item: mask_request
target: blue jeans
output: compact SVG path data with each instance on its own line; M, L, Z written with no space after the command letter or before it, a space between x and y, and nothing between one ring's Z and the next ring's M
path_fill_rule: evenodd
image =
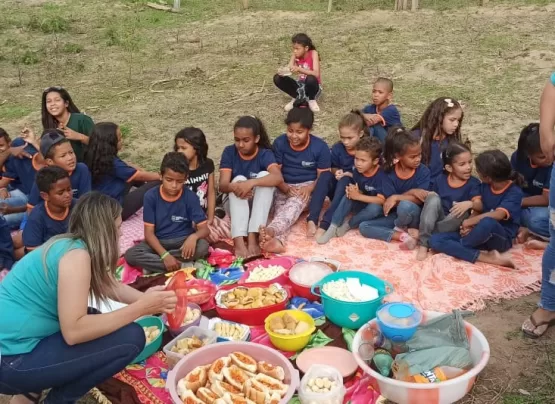
M67 345L60 332L45 338L29 353L20 355L2 356L2 364L0 368L0 393L11 395L38 392L52 387L44 403L49 404L63 404L74 403L96 385L108 379L129 365L145 346L145 335L141 326L136 323L132 323L108 335L92 341L71 346Z
M390 212L388 216L362 222L359 226L359 231L364 237L386 241L391 241L396 227L401 228L418 228L420 219L421 207L413 202L407 201L400 201L396 209L396 212Z
M0 203L4 203L11 207L26 206L28 201L27 195L18 189L13 190L9 191L11 197L7 199L0 200ZM12 214L4 215L10 229L18 229L21 222L22 222L25 212L20 213L16 213Z
M383 207L380 205L372 204L368 204L356 201L353 201L344 196L339 204L332 217L331 223L337 227L340 227L344 222L349 213L355 213L349 222L349 228L358 228L362 222L375 219L383 215Z
M383 144L384 144L386 136L387 136L387 129L379 124L374 125L369 127L369 131L370 135L376 138Z
M341 199L345 194L345 189L352 181L352 177L344 177L337 181L333 173L327 171L321 173L316 183L309 205L309 213L307 220L318 224L320 215L326 196L330 198L331 203L325 213L319 226L321 228L327 230L330 224L334 212L341 201Z
M550 239L549 220L549 207L530 207L528 208L522 209L521 216L521 222L523 226L527 228L533 234L546 239Z
M542 260L542 282L539 307L549 311L555 311L555 227L555 192L550 192L549 197L549 231L551 236L548 246L545 251ZM550 183L550 189L555 190L555 182L555 173L552 171Z
M495 250L502 252L508 251L512 246L512 240L509 236L504 228L499 222L492 218L486 217L481 220L470 232L470 233L462 238L458 232L438 233L433 234L429 241L429 246L433 249L459 259L475 263L479 256L481 250Z

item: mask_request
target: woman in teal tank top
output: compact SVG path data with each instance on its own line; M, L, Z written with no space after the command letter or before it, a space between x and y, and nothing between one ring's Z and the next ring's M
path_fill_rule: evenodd
M119 255L118 249L121 220L121 206L116 200L94 191L81 197L73 210L69 224L69 233L54 238L19 261L0 284L0 349L1 355L0 378L0 394L15 395L12 402L23 403L36 402L41 391L52 388L43 403L74 403L96 385L124 369L145 346L145 336L141 327L133 321L140 317L174 310L177 299L174 293L155 288L143 293L115 281L114 273ZM109 299L129 304L125 307L103 315L88 306L90 295L98 302Z

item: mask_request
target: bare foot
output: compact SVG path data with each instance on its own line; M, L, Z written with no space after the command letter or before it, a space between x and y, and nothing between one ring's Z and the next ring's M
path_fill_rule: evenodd
M407 229L407 232L412 238L417 239L419 238L419 230L417 229L416 229L411 228Z
M479 262L482 262L500 266L515 269L517 269L516 265L508 255L502 254L495 250L485 252L480 252L478 259Z
M528 249L537 250L545 250L546 247L547 249L548 243L542 240L538 240L532 239L533 240L526 241L524 244L524 248Z
M315 238L317 239L325 234L326 230L322 229L323 228L318 228L317 232L316 230Z
M403 250L413 250L416 248L418 241L407 233L402 233L399 237L399 241L401 241L399 248Z
M259 244L261 248L264 243L265 243L268 237L267 234L268 230L266 226L260 226L259 231Z
M424 246L419 246L417 250L417 254L416 259L419 261L424 261L428 256L428 248Z
M29 399L22 395L16 395L12 397L10 401L10 404L33 404L33 401L29 400Z
M526 242L529 237L530 234L528 229L524 227L520 227L516 239L518 244L522 244Z
M243 237L237 237L233 239L234 243L234 250L236 257L241 258L246 258L250 255L249 254L247 247L245 244Z
M261 246L264 251L271 253L284 253L286 250L283 244L279 240L275 238L271 238L265 243Z
M258 234L256 233L249 233L248 238L248 248L249 257L260 255L261 251L260 247L259 246Z
M307 238L314 238L318 228L314 222L313 221L309 221L307 224Z

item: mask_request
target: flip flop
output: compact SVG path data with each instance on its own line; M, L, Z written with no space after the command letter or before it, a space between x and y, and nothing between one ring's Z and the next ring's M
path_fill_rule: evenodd
M555 325L555 319L551 320L552 321L537 323L534 319L532 314L523 324L521 328L522 331L525 336L532 339L536 339L539 338L545 334L545 333L550 327ZM526 321L528 321L534 326L534 330L532 331L525 329L525 325ZM534 331L538 329L540 327L544 327L545 325L545 329L540 334L536 334Z

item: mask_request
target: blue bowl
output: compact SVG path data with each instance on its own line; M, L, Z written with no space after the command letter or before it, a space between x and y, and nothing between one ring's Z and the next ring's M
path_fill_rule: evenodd
M413 304L398 302L393 302L382 305L376 312L376 319L379 329L386 338L394 342L405 342L411 339L416 332L422 320L422 314Z

